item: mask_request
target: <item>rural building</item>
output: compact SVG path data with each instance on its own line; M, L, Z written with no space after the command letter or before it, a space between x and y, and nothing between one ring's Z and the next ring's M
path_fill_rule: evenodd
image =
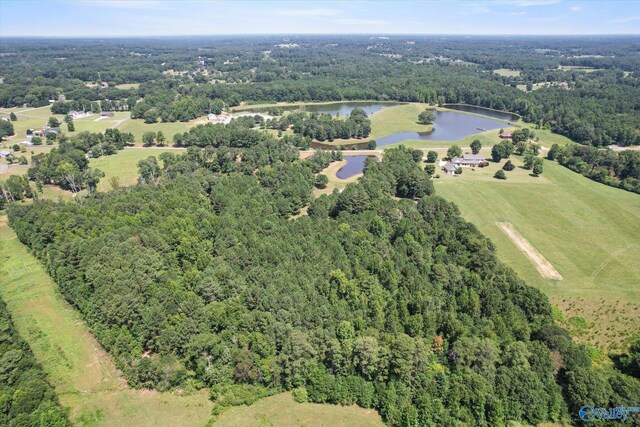
M208 114L208 119L211 123L218 124L229 124L232 118L231 115L230 115L226 113L222 113L218 115L214 114Z
M5 117L0 117L0 120L7 121L9 121L9 119Z
M450 162L446 162L442 167L446 174L455 174L455 173L457 169L455 165L454 167L454 164Z
M41 132L43 136L45 136L50 133L54 133L56 134L60 133L61 130L60 127L53 127L45 126Z
M512 133L503 133L499 134L499 136L501 139L511 139L512 137Z
M472 167L475 166L483 166L487 164L487 162L484 156L480 154L464 154L460 157L455 157L451 159L451 163L455 166L459 167L466 166Z
M7 149L0 151L0 158L6 158L11 156L12 155L12 151Z
M114 112L110 111L103 111L100 113L101 117L114 117Z
M93 114L92 112L88 112L78 111L73 110L68 113L71 117L75 119L85 117L91 116Z

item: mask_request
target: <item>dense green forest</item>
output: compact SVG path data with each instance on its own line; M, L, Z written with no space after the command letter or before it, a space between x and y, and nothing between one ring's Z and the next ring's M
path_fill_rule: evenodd
M54 389L48 381L45 373L37 362L27 343L19 337L5 303L0 298L0 425L10 427L65 427L71 425L68 420L66 411L60 406Z
M358 405L378 410L389 425L505 425L509 419L532 424L576 416L581 405L615 406L636 404L640 396L640 381L609 367L594 367L587 347L575 344L567 332L555 325L548 300L497 260L493 244L461 217L456 206L435 195L433 183L421 167L422 152L401 147L389 150L381 162L368 160L364 176L341 191L310 201L316 174L336 156L324 151L300 161L294 148L278 140L245 147L205 144L206 148L190 147L185 154L162 153L162 169L154 156L140 162L141 185L88 196L82 203L41 201L9 207L9 221L19 238L41 260L67 300L81 312L100 342L115 358L131 386L164 389L186 386L207 387L218 406L249 401L285 389L293 389L300 400ZM292 219L309 202L308 215Z
M616 144L624 146L640 144L640 110L637 103L640 98L638 40L633 37L513 37L506 43L499 37L458 37L396 36L384 39L361 36L341 37L321 36L287 37L288 45L282 48L283 38L274 36L257 38L219 38L72 40L9 39L0 44L0 68L4 77L0 89L0 106L43 105L64 95L67 101L56 104L56 109L130 110L133 117L148 121L184 121L245 102L373 100L419 101L433 104L464 103L517 112L527 121L550 129L583 144L598 146ZM511 68L521 71L519 76L501 76L492 72L498 68ZM518 84L529 85L549 84L539 90L524 92L515 88ZM560 65L593 67L590 73L560 69ZM122 83L138 83L139 87L117 88Z

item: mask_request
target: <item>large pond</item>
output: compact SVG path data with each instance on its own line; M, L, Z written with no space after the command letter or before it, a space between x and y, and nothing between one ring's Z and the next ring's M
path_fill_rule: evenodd
M486 116L500 120L515 122L519 120L519 116L517 114L490 109L482 107L464 104L444 104L443 106L446 108L464 112L478 114Z
M506 127L505 123L492 119L468 114L449 111L434 111L435 119L432 132L416 132L412 131L395 133L381 138L376 139L377 146L383 146L409 140L457 141L462 140L468 136L490 130Z
M346 160L346 164L341 168L337 171L336 176L341 179L346 179L356 175L362 173L364 168L365 162L368 157L375 158L374 156L358 155L353 156L344 156L344 160Z
M349 115L354 108L358 107L363 109L369 116L376 112L380 111L385 108L401 105L401 103L384 103L372 101L370 102L339 102L324 104L314 104L297 106L293 105L277 106L284 111L293 111L298 110L315 113L322 113L329 114L333 116L339 115L343 117ZM271 107L259 107L249 111L243 111L243 113L260 112L267 112Z
M494 129L499 129L508 126L503 122L486 117L451 111L434 111L435 120L432 132L419 132L411 131L395 133L376 139L377 147L398 143L410 140L453 141L459 141L471 135ZM342 148L352 148L367 149L368 140L360 143L343 145ZM335 145L315 142L311 145L317 148L334 149Z

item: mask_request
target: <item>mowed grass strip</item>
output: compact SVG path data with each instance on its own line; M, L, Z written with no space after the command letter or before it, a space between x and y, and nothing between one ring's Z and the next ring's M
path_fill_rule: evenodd
M587 316L605 302L618 301L628 308L619 316L607 316L602 323L594 317L593 334L610 334L612 339L598 342L603 347L617 343L634 333L640 320L640 262L640 196L594 182L553 162L545 161L543 176L529 179L521 168L506 173L509 178L505 181L490 178L503 163L491 163L489 167L472 171L466 168L461 177L443 176L436 183L436 193L458 205L465 219L473 223L496 244L499 257L515 269L528 284L538 287L567 313L583 310ZM543 278L529 260L497 226L497 222L510 222L555 268L564 277L561 282ZM522 165L521 158L511 156L516 165Z
M311 427L322 427L326 426L343 427L380 427L384 425L378 413L372 409L365 409L355 406L342 406L294 402L291 393L282 393L261 400L252 405L231 408L224 412L213 425L217 427L260 427L265 426L296 427L300 426Z
M112 360L91 335L78 313L68 305L42 266L16 238L4 215L0 220L0 255L3 261L0 267L0 293L7 304L21 336L27 341L55 387L62 404L70 408L72 421L79 425L112 426L204 426L210 418L211 405L206 392L199 392L188 396L144 390L140 391L128 388Z

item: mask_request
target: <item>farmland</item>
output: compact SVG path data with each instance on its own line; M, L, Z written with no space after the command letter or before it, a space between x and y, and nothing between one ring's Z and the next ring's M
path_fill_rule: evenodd
M640 199L634 194L596 183L552 162L545 162L545 170L541 178L530 178L519 168L507 174L508 180L502 181L491 178L496 166L464 172L460 177L444 176L435 182L437 193L456 203L465 218L473 223L496 244L499 257L518 272L526 282L544 291L564 314L566 322L575 317L585 318L588 327L579 331L578 338L603 350L617 350L635 331L640 318L640 265L636 262L640 254L640 245L637 238L640 234ZM512 223L524 236L564 277L561 281L544 279L532 264L495 223L504 221ZM514 163L519 166L522 159L515 157Z

